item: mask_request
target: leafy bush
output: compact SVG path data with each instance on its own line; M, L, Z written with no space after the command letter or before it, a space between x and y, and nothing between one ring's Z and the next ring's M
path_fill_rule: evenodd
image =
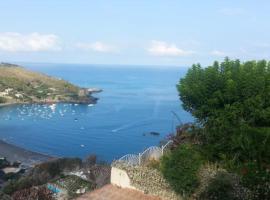
M3 188L3 192L10 195L14 193L15 191L27 188L29 188L36 184L35 180L32 179L34 178L28 177L23 177L17 180L12 180Z
M45 187L37 187L39 188L34 187L32 188L26 189L18 191L17 191L12 195L12 199L15 200L35 200L39 199L42 200L53 200L53 195L51 191Z
M226 169L225 169L221 167L216 163L212 163L208 162L203 165L202 165L197 174L199 179L200 184L197 190L196 191L196 195L201 193L201 192L205 190L205 189L209 184L212 179L220 172L227 172Z
M0 97L0 103L5 103L6 101L6 100L4 97Z
M82 160L78 158L61 158L52 161L46 162L36 166L34 169L34 173L39 173L46 172L52 177L56 176L61 174L62 172L67 171L75 170L81 168L82 164Z
M209 149L211 148L213 153L219 158L219 154L225 154L230 155L234 154L235 145L233 143L236 135L240 143L247 142L244 137L238 137L243 130L238 130L242 127L247 128L247 127L259 129L269 127L270 121L270 63L263 60L258 62L252 61L242 63L238 60L233 61L226 58L224 62L220 63L216 62L211 66L203 68L199 65L193 65L184 78L181 79L178 88L179 94L182 101L184 109L190 112L206 130L206 135L207 143L212 145ZM246 150L238 148L237 154L246 154ZM256 138L257 132L254 137L250 138L252 143ZM263 138L259 140L267 139L267 134L264 134ZM270 132L269 129L264 131ZM268 140L268 146L270 145Z
M1 199L6 200L11 200L11 197L5 194L0 191L0 199L3 200Z
M60 177L62 173L66 171L70 171L75 170L81 167L82 163L81 159L77 158L61 158L59 159L58 159L43 163L36 166L25 176L22 177L17 180L13 180L8 183L3 189L3 191L7 194L13 194L15 191L25 189L30 187L44 184L53 179Z
M198 200L241 200L248 199L248 191L239 184L239 180L238 177L226 172L218 172L215 177L211 179L208 185L206 186L204 191L200 193Z
M242 183L252 191L252 195L251 199L257 199L266 200L270 199L270 167L268 166L264 166L260 168L259 168L256 160L255 160L243 164L240 168L240 174L242 174Z
M148 168L159 169L160 167L160 162L158 160L154 159L149 159L151 160L147 160L149 161L145 163L145 166L150 167Z
M193 192L198 185L199 181L197 175L198 170L204 161L200 153L191 145L183 144L169 154L164 156L161 160L161 171L165 177L177 193L179 193L184 196L188 196L193 193Z
M190 112L203 124L208 126L219 125L229 127L243 122L249 125L266 126L270 125L270 64L263 60L258 62L252 61L242 63L238 60L233 61L226 58L224 62L220 63L216 62L211 66L203 68L199 65L193 65L184 78L180 80L178 87L181 100L182 100L184 109Z
M11 164L5 159L1 159L0 162L0 169L4 168L9 166Z
M251 199L270 199L270 129L270 62L263 61L250 61L242 63L238 60L230 60L227 58L221 63L216 62L211 66L203 68L198 64L193 66L189 70L185 77L180 80L178 88L180 99L182 100L184 109L192 114L200 125L199 137L202 151L205 157L211 162L218 162L222 164L231 172L238 173L242 180L243 185L252 192ZM216 180L218 183L210 185L208 192L212 194L219 195L217 190L224 194L217 198L220 198L230 195L230 182L228 177L219 175ZM222 189L223 185L226 191Z

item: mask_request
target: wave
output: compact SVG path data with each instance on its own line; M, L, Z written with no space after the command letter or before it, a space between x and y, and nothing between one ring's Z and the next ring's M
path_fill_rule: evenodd
M154 123L154 122L153 118L149 118L149 119L140 120L135 122L129 123L121 126L117 128L112 130L112 132L117 132L128 129L133 128L134 128L147 125Z

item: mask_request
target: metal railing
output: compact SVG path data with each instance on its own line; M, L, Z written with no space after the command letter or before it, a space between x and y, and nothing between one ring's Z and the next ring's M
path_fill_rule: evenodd
M128 165L132 165L134 166L139 165L139 166L143 165L149 161L152 160L159 160L161 156L163 156L165 152L169 149L170 145L174 142L171 140L169 140L166 144L161 146L162 147L155 146L151 146L141 153L137 154L128 154L114 161L112 164L121 163L127 164Z

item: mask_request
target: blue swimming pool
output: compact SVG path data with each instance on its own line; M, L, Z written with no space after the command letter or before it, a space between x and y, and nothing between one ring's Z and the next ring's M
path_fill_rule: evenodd
M58 194L58 193L62 192L62 190L51 184L47 184L47 188L54 193Z

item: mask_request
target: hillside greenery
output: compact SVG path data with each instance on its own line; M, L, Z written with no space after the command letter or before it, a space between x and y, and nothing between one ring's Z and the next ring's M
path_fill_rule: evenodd
M270 63L264 60L260 61L250 61L242 63L238 60L232 60L227 58L221 63L216 62L212 65L204 68L199 64L193 65L188 71L185 77L181 79L177 87L182 105L184 109L193 115L196 121L192 127L186 130L184 136L182 133L177 135L175 141L181 141L172 153L163 159L161 164L163 173L168 179L177 192L201 199L218 199L222 196L228 196L232 199L270 199ZM209 172L206 186L197 186L205 191L198 192L195 186L201 179L196 174L196 169L203 168L208 163L211 165L216 165L227 173L220 175ZM181 176L180 169L185 169L186 175L192 177L192 183L187 184L185 176ZM193 146L193 148L183 150L186 144ZM194 167L193 163L200 165L193 171ZM191 163L185 161L189 159L193 160ZM189 154L195 155L200 154L197 158ZM239 194L247 194L244 197ZM236 181L239 186L236 188ZM182 150L182 154L178 152Z
M0 103L5 103L28 102L52 102L67 101L74 102L78 101L85 102L89 101L87 92L80 94L83 89L76 86L64 80L59 79L39 73L31 71L17 65L7 64L5 63L0 65ZM5 94L1 94L7 90L11 90Z

